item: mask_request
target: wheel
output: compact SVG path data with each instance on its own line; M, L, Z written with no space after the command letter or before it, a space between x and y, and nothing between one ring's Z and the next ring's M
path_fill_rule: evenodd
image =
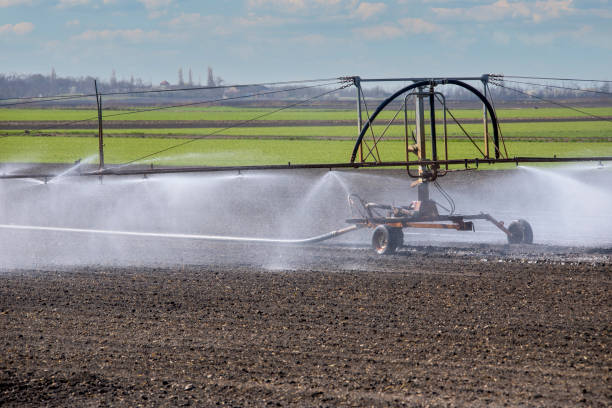
M385 225L378 225L374 230L372 237L372 247L378 254L383 255L391 254L395 252L396 248L397 233L393 233L390 228Z
M523 219L518 219L520 220L513 221L509 224L508 229L509 233L508 238L508 242L511 244L533 244L533 233L532 229L530 225L527 221Z

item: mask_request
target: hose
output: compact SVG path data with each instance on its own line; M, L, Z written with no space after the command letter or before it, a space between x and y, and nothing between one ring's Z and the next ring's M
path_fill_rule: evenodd
M342 235L360 228L360 226L354 225L313 237L302 239L275 239L261 238L239 237L210 235L190 234L162 233L125 231L74 228L56 227L51 227L24 225L0 224L0 229L61 232L82 233L129 236L144 237L173 238L226 242L261 243L287 245L300 245L320 242Z

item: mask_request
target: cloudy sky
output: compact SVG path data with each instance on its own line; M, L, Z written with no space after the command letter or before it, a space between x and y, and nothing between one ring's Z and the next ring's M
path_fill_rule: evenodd
M367 1L355 0L0 0L0 73L49 73L52 67L62 76L96 76L108 80L114 68L119 79L134 76L155 83L165 80L176 84L178 68L192 69L195 82L206 77L206 67L210 66L229 83L239 83L335 77L344 75L389 76L476 75L489 72L513 75L560 76L612 80L612 3L607 0L414 0Z

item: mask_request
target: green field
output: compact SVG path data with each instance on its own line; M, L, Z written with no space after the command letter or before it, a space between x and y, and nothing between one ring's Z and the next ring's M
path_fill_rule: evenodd
M299 163L336 163L348 161L357 133L356 126L275 126L271 123L264 127L201 128L105 129L105 161L109 164L119 164L131 161L192 139L197 139L185 145L148 158L139 163L153 162L162 165L249 165ZM568 118L568 121L502 123L502 130L510 156L593 156L612 155L612 123L608 121L570 121L579 113L566 109L509 109L497 111L503 118ZM0 130L0 162L71 163L79 159L96 162L98 149L97 129L55 129L39 131ZM108 119L125 120L246 120L274 110L270 108L189 107L113 117L109 115L123 113L127 111L104 111ZM66 109L0 109L0 121L69 121L95 117L97 112L90 110ZM355 112L347 110L319 109L290 109L265 117L271 120L355 120ZM379 145L382 161L405 160L403 139L405 131L403 126L394 125L389 128L386 140ZM449 158L456 159L481 157L478 151L466 138L457 125L449 123ZM482 124L464 124L465 128L482 148ZM478 118L482 114L479 109L454 111L455 115L462 118ZM612 107L582 109L599 116L612 116ZM442 126L438 126L439 151L442 151ZM380 135L384 125L374 126L375 135ZM372 136L368 134L365 140L370 144ZM393 112L387 112L390 119Z
M299 163L327 163L348 162L354 143L349 141L217 139L202 139L139 162L165 165L249 165ZM49 137L6 137L0 140L0 162L72 163L80 158L97 164L98 141L93 138ZM514 142L511 146L511 156L591 156L612 155L612 143L560 143L538 142ZM121 138L107 139L105 149L105 161L109 164L121 164L172 146L180 142L175 139L153 139ZM381 155L385 161L405 160L404 145L399 141L390 141L380 145ZM453 146L454 150L450 158L475 158L480 156L471 143L456 141Z
M270 114L259 120L356 120L357 116L354 110L318 109L289 109L273 113L276 109L270 108L249 108L192 107L188 108L177 108L135 113L131 110L104 110L103 117L109 120L247 120L266 114ZM0 109L0 121L67 121L91 119L97 119L97 111L93 109L9 109ZM587 116L575 111L563 108L543 108L539 109L501 109L496 112L501 121L505 118L558 118ZM459 109L451 111L457 118L474 119L480 118L482 114L480 109ZM599 108L581 108L580 110L599 116L612 116L612 107L603 107ZM395 115L395 111L386 110L379 117L383 119L389 119ZM134 108L134 110L140 110L148 108ZM436 113L441 118L442 111Z
M292 126L248 127L239 126L228 129L220 128L171 128L149 129L105 129L104 134L108 136L131 136L135 137L174 136L187 136L200 137L211 135L245 137L275 137L289 139L328 138L354 138L358 135L356 126ZM528 138L538 139L547 138L612 138L612 122L531 122L509 123L502 125L502 134L506 139L519 138L523 139ZM55 129L46 131L31 131L30 135L52 135L97 136L97 129ZM403 126L395 125L390 126L385 136L393 138L404 138L405 130ZM483 126L479 124L467 124L462 126L474 137L479 137L483 131ZM465 138L464 134L456 124L448 124L448 136L458 138ZM0 136L11 136L24 135L24 131L16 130L6 131L0 130ZM375 126L374 130L377 137L384 130L384 126ZM443 136L442 126L437 126L438 136Z

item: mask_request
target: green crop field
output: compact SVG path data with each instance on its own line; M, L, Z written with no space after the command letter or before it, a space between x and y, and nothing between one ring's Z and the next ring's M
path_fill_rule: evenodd
M327 140L261 140L239 139L205 139L194 141L188 144L161 154L154 155L139 163L153 163L163 165L243 165L301 163L324 163L347 162L354 143L350 141ZM71 163L79 159L97 163L98 140L91 138L51 137L35 137L5 137L0 140L0 162ZM612 142L586 143L513 142L511 152L511 156L575 156L612 155ZM152 139L118 138L107 139L105 147L105 161L109 164L121 164L167 148L183 141L172 139ZM404 146L401 141L388 141L380 146L381 156L385 161L405 159ZM480 155L470 142L454 141L450 158L474 158Z
M273 108L224 108L216 107L204 108L190 107L189 109L183 108L175 108L136 113L131 112L148 108L134 108L134 110L104 110L103 117L107 120L144 120L148 121L161 120L221 120L249 120L265 114L260 120L303 120L307 121L356 120L357 116L354 110L326 109L289 109L278 112ZM14 109L2 108L0 112L0 122L5 121L70 121L90 119L97 120L97 111L93 109ZM496 112L501 121L505 118L552 118L577 117L588 116L575 111L563 108L525 109L501 109ZM458 109L451 112L458 118L469 119L477 119L483 115L480 109ZM612 107L603 107L599 108L582 108L581 110L597 116L612 116ZM389 119L395 115L395 110L386 110L378 117L382 119ZM437 112L438 117L443 113Z
M356 126L293 126L247 127L239 126L228 129L220 128L167 128L145 129L107 129L103 132L108 136L117 136L150 137L161 136L191 137L218 136L251 137L275 137L288 139L307 138L354 138L358 135ZM571 140L577 138L581 139L590 138L612 138L612 123L608 122L596 121L598 122L523 122L502 124L502 135L507 139L517 138L526 139L532 139L561 138ZM97 129L55 129L51 130L31 131L31 135L53 135L57 136L68 135L97 137ZM402 125L394 125L389 127L385 137L396 138L404 138L405 130ZM464 129L473 137L480 138L483 134L483 126L479 124L465 124ZM447 128L449 136L456 138L465 138L464 134L456 124L449 124ZM0 129L0 136L11 136L24 135L24 131L16 130L4 131ZM384 126L374 126L374 132L377 137L384 130ZM442 126L437 126L438 136L443 136Z
M286 126L271 123L264 127L237 126L230 128L153 128L105 129L105 157L108 164L125 163L187 141L186 145L147 158L139 163L154 163L164 165L255 165L267 164L347 162L357 135L356 125L323 126L319 123L305 126ZM562 108L540 109L507 109L498 111L502 121L502 130L510 156L593 156L612 155L612 123L608 121L571 121L580 113ZM97 129L68 129L42 130L0 130L0 162L71 163L79 159L96 162L98 149ZM273 112L273 108L191 107L123 115L126 111L104 111L107 120L197 120L242 121ZM68 121L96 118L96 110L66 109L0 109L0 123L10 121ZM264 117L270 120L299 120L312 121L355 120L355 112L348 110L320 109L289 109ZM379 145L381 160L388 161L405 159L403 140L405 133L404 126L394 125L389 127L386 140ZM478 151L465 137L461 129L456 124L449 124L449 157L457 159L480 157ZM462 125L482 148L483 129L481 123ZM481 117L481 109L454 111L455 116L465 119ZM612 107L581 109L599 116L612 116ZM566 121L532 122L528 120L542 117L565 119ZM375 136L379 136L385 127L384 119L374 127ZM525 118L525 122L503 123L503 118ZM441 153L443 131L441 124L437 129ZM382 118L390 119L396 112L388 111ZM368 133L366 140L371 145L372 136Z

